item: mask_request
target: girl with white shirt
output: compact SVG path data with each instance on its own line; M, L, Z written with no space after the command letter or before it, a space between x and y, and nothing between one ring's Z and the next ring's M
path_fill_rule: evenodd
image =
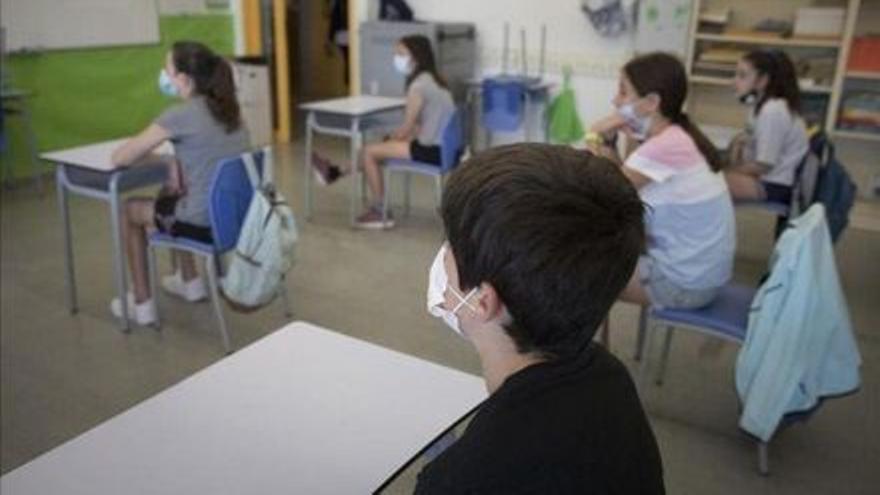
M786 204L790 202L792 188L798 167L808 152L809 140L804 120L800 114L801 98L793 64L785 52L759 50L748 53L739 61L734 80L736 94L742 103L754 106L749 115L745 133L730 146L730 167L725 172L726 181L735 200L769 201Z

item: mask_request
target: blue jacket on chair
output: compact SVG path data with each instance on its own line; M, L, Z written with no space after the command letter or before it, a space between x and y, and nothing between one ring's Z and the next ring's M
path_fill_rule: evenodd
M759 289L752 303L746 338L738 356L735 374L736 387L743 407L739 425L744 430L766 442L771 438L785 414L813 409L822 397L848 393L858 388L860 382L859 369L861 360L853 334L848 310L839 281L824 206L816 203L793 222L780 238L773 253L770 276Z

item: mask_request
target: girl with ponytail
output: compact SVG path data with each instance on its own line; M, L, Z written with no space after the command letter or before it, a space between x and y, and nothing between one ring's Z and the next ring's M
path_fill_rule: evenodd
M623 134L635 143L635 149L622 161L610 143L594 144L591 150L620 162L622 172L638 190L641 198L648 206L645 220L648 242L646 253L641 256L636 271L621 296L623 300L643 305L678 308L696 308L709 304L730 279L735 247L735 226L732 203L723 176L719 171L722 165L718 151L682 110L687 94L687 77L682 63L672 55L656 52L636 57L623 66L614 102L616 112L593 126L593 132L608 138Z
M789 57L784 52L777 50L757 50L748 53L739 61L734 79L735 93L741 103L751 106L745 131L731 146L730 161L731 167L724 172L734 200L754 200L788 204L791 200L792 189L797 169L809 150L809 138L805 122L801 114L801 96L794 66Z
M159 157L151 157L151 151L166 141L172 142L175 153L169 164L169 179L157 198L132 198L126 201L123 229L134 291L127 304L128 318L143 326L156 322L156 311L147 281L146 242L149 231L157 229L170 235L210 243L212 239L208 216L208 202L209 190L215 167L222 159L240 154L249 148L249 137L241 119L231 67L226 60L199 42L180 41L173 44L159 73L158 86L162 93L180 101L159 115L148 127L115 150L111 159L118 166L129 166L148 160L156 161ZM178 272L162 278L163 289L190 302L199 301L207 296L204 282L199 278L192 255L176 252ZM111 311L118 317L122 317L122 302L115 299L111 303Z

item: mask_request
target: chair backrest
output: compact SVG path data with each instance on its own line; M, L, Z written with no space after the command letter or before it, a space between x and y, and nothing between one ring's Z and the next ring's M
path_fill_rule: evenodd
M509 132L518 130L521 126L525 115L525 96L527 89L525 83L519 80L486 78L482 84L482 123L487 130Z
M242 157L239 155L221 160L215 171L210 191L209 206L209 216L215 249L219 252L224 252L234 248L238 240L240 232L254 193L254 189L249 179ZM261 151L246 152L251 153L261 174L265 172L263 167L272 165L264 163L265 152Z
M461 157L464 146L463 137L462 118L461 111L456 108L449 117L445 126L442 132L440 145L441 157L441 172L446 173L455 167L458 163Z

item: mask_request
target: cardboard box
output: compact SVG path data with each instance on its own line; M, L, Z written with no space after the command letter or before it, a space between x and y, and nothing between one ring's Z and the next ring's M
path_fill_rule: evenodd
M841 7L805 7L797 9L795 16L793 31L794 36L817 37L839 37L843 34L846 10Z

